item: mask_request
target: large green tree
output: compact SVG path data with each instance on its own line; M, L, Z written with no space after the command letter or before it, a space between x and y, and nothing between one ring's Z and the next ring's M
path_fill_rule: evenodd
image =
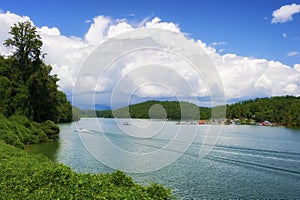
M11 38L5 40L4 44L8 47L12 48L13 55L7 59L0 56L0 83L1 81L0 93L3 97L0 102L1 113L8 117L15 114L23 115L32 120L38 122L42 122L47 120L51 120L55 122L66 122L72 120L72 109L71 105L67 100L66 96L63 92L59 91L57 83L59 79L56 75L50 75L52 67L45 64L42 60L45 54L41 50L43 43L40 36L37 33L36 27L29 21L15 23L10 30Z
M18 69L19 75L19 79L25 82L34 71L42 62L41 58L45 55L41 53L41 48L43 44L41 38L37 33L36 27L32 25L32 23L28 21L23 22L19 22L11 27L11 31L9 33L13 36L5 41L4 45L12 48L13 54L16 61L15 65Z

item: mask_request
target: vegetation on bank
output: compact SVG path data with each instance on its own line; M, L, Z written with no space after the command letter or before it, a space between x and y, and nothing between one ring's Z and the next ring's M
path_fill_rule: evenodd
M39 123L31 121L23 115L22 116L18 115L14 115L7 118L0 113L0 139L9 144L17 147L23 149L24 145L31 144L46 142L57 139L59 134L59 127L49 120Z
M138 184L134 183L132 179L124 174L123 172L117 171L111 174L87 174L77 173L73 171L68 167L61 164L55 163L49 160L45 156L39 155L32 155L7 144L0 140L0 195L1 199L88 199L143 199L147 200L154 199L171 199L172 197L170 190L160 185L153 183L149 187L144 187Z
M251 123L267 121L286 126L300 126L300 97L288 96L280 96L282 97L259 98L252 100L248 100L229 105L226 106L226 119L238 119L246 124ZM184 102L168 101L149 101L128 106L115 110L110 110L96 111L96 115L97 117L112 118L114 117L119 118L150 118L152 106L161 105L164 109L157 110L156 115L153 117L160 119L165 118L173 120L187 119L194 120L194 119L207 120L211 119L211 114L212 108L204 107L199 107L194 104ZM95 113L94 111L84 111L85 114L91 113ZM220 107L216 107L215 111L219 109Z
M27 144L33 144L58 139L59 127L54 123L69 122L74 119L72 111L72 107L65 94L58 90L58 79L56 75L51 75L51 66L47 65L42 61L45 56L41 51L42 43L40 36L37 33L36 28L29 21L25 22L20 22L11 27L11 38L5 40L4 45L11 49L13 54L5 58L0 55L0 139L9 144L22 148Z
M23 115L32 121L37 122L42 122L50 120L56 123L63 122L68 122L72 120L72 106L67 100L66 95L58 89L57 81L59 80L56 75L50 75L52 68L50 65L46 65L43 61L45 54L41 52L42 42L41 38L37 33L36 27L35 27L29 21L25 22L20 22L11 27L11 37L4 42L4 45L12 50L13 55L6 58L0 55L0 93L1 97L0 102L0 113L7 117L14 115Z
M44 63L43 59L45 55L41 52L42 42L40 36L37 35L36 28L29 22L20 22L12 27L10 33L12 37L6 40L4 44L12 49L13 55L6 58L0 55L0 174L0 195L1 199L110 199L171 199L171 190L154 183L147 187L142 186L134 183L132 179L119 170L112 174L84 174L76 173L66 166L48 160L45 156L39 155L30 155L15 147L22 148L27 144L31 144L50 141L58 138L59 128L55 123L69 122L80 119L80 110L74 107L73 109L65 94L58 90L58 79L56 75L50 75L52 67Z

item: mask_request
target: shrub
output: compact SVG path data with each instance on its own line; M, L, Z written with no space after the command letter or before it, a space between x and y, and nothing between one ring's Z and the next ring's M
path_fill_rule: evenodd
M41 128L46 134L49 139L54 140L58 139L59 135L59 131L60 131L59 127L53 122L49 120L46 121L41 123L40 126Z
M42 155L30 155L21 150L6 144L0 140L0 199L142 199L146 200L157 199L168 199L172 197L170 190L156 184L152 184L147 188L133 182L131 178L127 176L122 171L117 171L112 174L90 174L76 173L70 168L61 164L54 163Z
M25 144L34 144L42 142L46 142L50 139L53 140L58 138L59 134L59 127L51 121L47 121L42 123L32 122L27 117L19 115L13 115L8 119L0 114L0 138L7 143L18 147L23 148Z
M156 184L157 183L152 183L147 189L147 191L149 195L152 199L162 200L166 200L170 198L171 194L171 190L164 187L164 186Z
M118 186L131 187L133 185L133 181L131 177L126 176L124 172L118 170L116 171L115 172L111 174L111 181L114 185Z

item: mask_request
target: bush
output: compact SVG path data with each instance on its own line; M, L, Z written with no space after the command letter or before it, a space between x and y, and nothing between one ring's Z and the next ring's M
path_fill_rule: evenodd
M30 121L27 117L20 115L13 115L8 119L0 114L0 138L7 143L16 146L20 148L24 148L24 144L34 144L56 139L59 137L59 127L51 121L47 121L40 123Z
M133 181L131 177L126 176L124 172L118 170L116 171L115 172L111 174L111 181L114 185L118 186L131 187L133 185Z
M155 183L152 183L147 189L147 191L149 195L152 199L162 200L162 199L166 200L170 198L171 194L171 190L166 188L163 186L159 185Z
M23 149L24 147L24 145L20 140L17 135L16 135L10 130L0 130L0 139L4 141L6 143L17 147Z
M42 155L30 155L21 150L6 144L0 140L0 199L142 199L146 200L157 199L167 199L172 198L170 190L156 184L152 184L148 187L144 187L138 184L135 184L130 177L126 176L123 172L117 171L112 174L87 174L77 173L73 171L68 167L58 163L54 163Z
M41 123L40 126L41 128L46 134L49 139L54 140L58 139L59 135L59 131L60 131L59 127L53 122L49 120L46 121Z

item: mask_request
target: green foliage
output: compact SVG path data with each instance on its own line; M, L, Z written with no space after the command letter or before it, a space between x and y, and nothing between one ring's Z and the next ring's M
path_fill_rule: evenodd
M102 111L86 110L81 110L80 112L80 116L85 117L95 117L99 116L97 117L103 117L102 114L106 115L103 113L106 111ZM113 118L111 117L110 116L110 115L107 117L105 118ZM100 115L98 116L98 113L101 112L101 116ZM112 117L112 113L110 109L109 111L111 114Z
M72 108L72 121L79 121L81 117L81 110L78 108L74 106Z
M12 37L4 41L4 45L11 48L13 52L13 56L6 58L0 55L0 93L1 97L0 104L0 113L8 117L15 114L25 116L29 119L38 122L42 122L47 120L51 120L57 123L62 122L68 122L72 121L72 106L67 100L66 95L58 89L57 81L59 80L56 75L50 75L52 67L43 63L42 59L44 55L41 51L42 43L41 38L37 33L36 27L35 27L29 21L25 22L20 22L12 26L10 33Z
M60 131L58 126L51 121L49 120L46 121L41 123L40 126L41 128L45 133L49 139L53 140L58 139L59 135L59 131Z
M164 187L164 186L156 184L157 183L152 183L147 189L147 191L149 195L152 199L161 200L165 200L169 199L169 198L171 195L171 190Z
M206 120L211 118L211 108L205 107L199 107L200 115L200 119L202 120Z
M24 145L30 144L34 144L56 139L58 138L59 128L56 124L49 120L41 123L33 122L23 115L13 115L8 119L4 116L0 114L0 138L7 143L20 148L24 148Z
M243 118L252 119L257 122L261 122L266 120L287 126L300 126L300 97L286 96L281 97L259 98L252 100L243 101L238 103L227 106L227 118Z
M199 120L200 111L198 106L194 104L186 102L170 101L156 101L152 100L141 103L128 106L115 110L96 111L97 117L102 117L109 118L113 117L120 118L145 118L147 119L151 117L158 119L165 119L165 118L173 120L177 119L190 120Z
M204 107L199 107L193 104L187 102L167 101L148 101L138 104L131 105L128 107L124 107L113 111L111 110L106 110L96 111L97 117L110 118L116 117L123 118L129 117L134 118L150 118L150 117L158 119L165 119L165 118L173 120L181 120L179 119L187 120L210 119L211 115L211 109ZM87 111L82 111L82 113L89 117ZM94 111L90 111L90 113L94 113Z
M115 172L111 174L111 181L114 185L119 186L130 187L134 184L132 178L125 175L125 173L121 171L118 170L116 171Z
M0 77L0 97L1 95L0 102L0 113L4 115L8 115L10 110L8 106L10 102L11 90L11 85L10 81L7 77L1 76Z
M252 100L243 101L231 105L214 107L214 109L206 107L197 107L196 105L184 102L166 101L149 101L138 104L132 105L115 110L114 111L110 110L96 111L97 117L111 118L115 117L124 118L128 117L135 118L149 118L149 111L153 105L161 105L165 110L168 119L198 119L199 114L201 120L205 120L209 119L213 116L216 118L220 117L223 118L223 113L226 113L226 118L231 119L235 118L240 119L242 124L255 124L255 122L261 122L267 120L271 122L287 126L300 126L300 97L288 96L283 96L281 97L259 98ZM160 118L164 118L164 113L158 111L154 117ZM87 116L89 116L86 111Z
M169 199L173 198L170 190L162 186L156 184L152 184L148 187L144 187L138 184L134 183L130 177L126 176L123 172L117 171L112 174L88 174L76 173L69 168L61 164L55 163L49 160L45 156L39 155L31 155L6 144L0 140L0 195L1 199L110 199L114 200L133 199L142 199L146 200L157 199Z

